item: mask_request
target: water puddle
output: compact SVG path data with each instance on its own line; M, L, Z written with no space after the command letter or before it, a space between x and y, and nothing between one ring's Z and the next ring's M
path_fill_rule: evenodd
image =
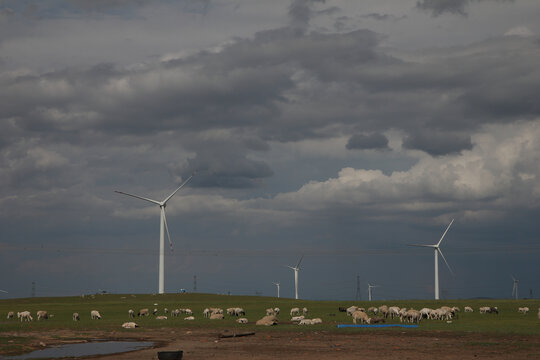
M148 348L155 344L152 342L136 342L114 341L109 341L105 342L98 342L75 344L69 344L46 348L22 355L7 357L0 357L3 360L19 360L42 359L55 359L65 357L75 357L99 355L105 355L119 353Z

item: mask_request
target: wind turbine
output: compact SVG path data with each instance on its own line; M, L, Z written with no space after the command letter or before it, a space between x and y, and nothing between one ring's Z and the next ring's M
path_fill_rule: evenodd
M453 224L454 220L453 218L448 226L437 244L430 245L410 244L410 246L429 247L434 249L434 267L435 289L435 300L439 300L439 282L438 261L438 254L440 254L447 266L451 273L453 273L445 257L440 249L440 245L450 227Z
M277 297L280 298L280 285L279 281L278 283L274 283L273 281L274 286L275 284L277 288Z
M298 276L299 266L303 258L303 254L295 267L287 266L288 267L293 270L294 270L295 288L295 299L298 299Z
M514 300L518 300L518 282L520 281L513 276L512 277L513 281L513 285L512 296L516 299Z
M369 301L372 301L372 288L379 287L381 286L377 285L370 285L368 282L368 297Z
M166 230L169 241L169 244L172 252L172 244L167 224L165 212L165 208L167 203L186 183L190 181L194 174L193 174L167 197L163 201L159 201L119 191L114 191L117 193L133 197L139 199L144 200L159 206L160 208L160 240L159 263L159 277L158 288L159 294L164 294L164 246L164 234Z

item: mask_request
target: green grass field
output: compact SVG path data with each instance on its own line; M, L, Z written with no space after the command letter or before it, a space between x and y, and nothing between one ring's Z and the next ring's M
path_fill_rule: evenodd
M540 334L540 321L537 316L537 310L540 306L540 300L442 300L438 302L422 300L392 301L309 301L257 296L235 296L203 294L128 295L108 294L82 297L66 297L32 298L0 300L0 345L6 342L6 332L20 332L69 329L80 331L82 335L85 331L96 330L133 331L121 329L122 322L131 321L128 316L128 309L133 309L137 313L140 308L159 309L159 315L163 315L163 309L190 308L194 311L195 321L185 321L183 314L176 318L168 314L168 320L156 320L152 315L135 319L141 328L134 331L141 331L150 328L177 328L240 329L253 330L255 321L265 315L265 308L278 306L282 312L277 318L283 322L290 322L289 311L292 307L307 307L309 312L308 318L321 317L324 324L312 326L302 326L287 324L266 328L265 331L317 331L321 330L342 332L347 331L370 331L370 329L337 329L336 324L352 324L351 318L344 313L338 311L338 307L354 305L365 307L385 305L420 309L424 307L436 308L444 305L461 307L462 312L450 324L445 321L425 320L420 323L419 330L440 330L464 332L488 332L536 335ZM225 315L225 320L208 320L201 315L205 307L219 307L224 309L237 306L244 308L251 324L243 325L235 323L236 318ZM17 312L26 310L31 311L34 322L21 322L17 319L6 320L7 312L12 311ZM498 306L500 315L478 313L479 306ZM36 321L35 312L44 309L55 316L48 320ZM90 312L93 308L102 314L103 320L90 320ZM529 313L525 315L518 313L517 308L525 305L531 309ZM82 319L77 322L72 320L72 312L78 312ZM474 313L463 313L464 306L472 306ZM397 319L387 323L400 323Z

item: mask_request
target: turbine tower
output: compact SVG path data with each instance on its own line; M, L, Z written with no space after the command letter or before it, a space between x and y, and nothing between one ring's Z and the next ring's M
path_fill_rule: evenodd
M279 283L274 283L272 284L276 285L277 289L277 297L280 298L280 283L278 282Z
M295 271L294 272L295 288L295 299L298 299L298 276L299 266L303 258L303 254L295 267L288 266L286 266Z
M513 281L513 285L512 296L516 299L514 300L518 300L518 286L519 280L512 276Z
M435 296L435 300L439 300L439 281L438 260L438 254L440 254L447 266L451 273L453 273L445 257L440 249L440 245L450 227L453 224L454 220L453 218L448 226L437 244L429 245L412 244L409 246L428 247L434 249L434 266Z
M368 282L368 297L369 301L372 301L372 288L379 287L379 285L370 285Z
M160 239L159 262L159 273L158 290L159 294L164 294L164 252L165 254L164 235L166 230L169 241L169 244L172 252L172 244L167 224L165 212L165 208L167 203L186 183L190 181L194 174L193 174L167 197L162 201L158 201L136 195L131 194L119 191L114 191L117 193L133 197L139 199L144 200L159 206L160 210Z

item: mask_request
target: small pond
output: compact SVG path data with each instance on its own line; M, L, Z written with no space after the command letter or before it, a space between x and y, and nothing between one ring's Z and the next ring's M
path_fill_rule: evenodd
M115 341L108 341L106 342L97 342L74 344L69 344L45 348L46 349L37 350L26 354L8 357L0 357L1 360L6 360L54 359L65 357L77 357L97 355L105 355L125 352L149 348L155 344L152 342L137 342Z

